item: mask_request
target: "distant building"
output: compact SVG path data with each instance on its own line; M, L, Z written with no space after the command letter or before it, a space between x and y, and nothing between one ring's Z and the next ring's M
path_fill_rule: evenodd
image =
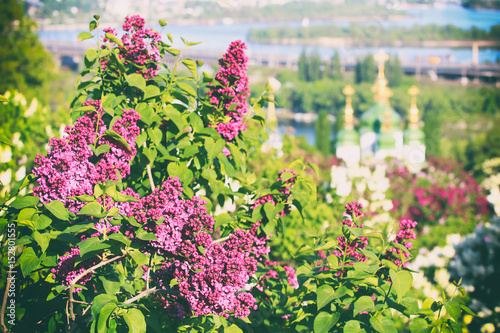
M381 53L373 56L378 63L378 75L372 90L375 95L375 104L360 116L358 130L354 125L354 111L351 104L351 97L355 92L349 85L342 91L346 96L346 104L343 129L337 133L336 156L342 159L348 164L358 163L363 157L371 157L381 160L390 157L406 160L408 164L418 169L425 163L425 136L419 125L419 113L416 103L416 96L419 92L418 88L414 86L409 90L412 100L409 112L409 119L408 126L404 129L402 118L390 105L390 99L392 92L388 87L388 82L384 74L384 65L389 56Z

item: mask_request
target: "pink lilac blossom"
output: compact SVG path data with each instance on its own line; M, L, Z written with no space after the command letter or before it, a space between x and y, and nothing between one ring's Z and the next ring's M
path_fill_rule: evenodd
M296 177L297 173L291 170L285 169L278 172L278 177L275 181L283 181L283 185L277 190L282 194L280 195L273 194L266 195L262 197L256 199L253 204L252 209L255 209L260 206L265 204L266 202L270 202L275 206L279 203L286 203L284 210L277 214L277 217L283 217L290 213L290 205L287 204L289 198L291 194L291 190L294 186L296 181ZM293 176L284 181L282 176L284 173L288 173Z
M179 292L172 296L156 296L161 306L174 317L181 317L188 314L199 315L216 314L228 317L231 313L238 317L247 317L252 309L256 308L255 300L251 294L242 291L250 278L257 270L258 258L269 253L269 249L266 245L268 237L258 237L258 222L249 231L235 230L224 243L214 242L211 235L215 222L203 206L206 202L195 196L191 199L182 199L183 188L178 178L169 177L162 185L151 194L140 199L139 203L127 202L119 204L120 211L128 216L132 216L140 223L144 225L144 229L154 233L157 239L147 243L146 248L158 253L166 258L166 263L152 275L152 280L165 290ZM170 283L174 278L179 283L170 289ZM126 194L133 195L131 190L125 190ZM161 221L158 226L157 221Z
M125 65L132 64L131 68L137 73L142 75L146 79L151 79L158 75L158 71L160 67L157 63L162 59L157 45L161 42L161 35L152 29L145 28L145 20L137 14L133 16L127 16L122 27L125 33L121 38L123 46L118 45L105 37L103 39L104 42L109 42L119 49L118 57L123 60ZM105 58L101 63L101 67L104 71L108 66L109 58ZM104 32L117 36L116 29L106 28ZM138 68L144 66L143 70ZM103 49L107 45L102 45Z
M338 249L334 250L333 254L343 260L343 262L339 262L339 265L352 265L356 262L362 262L366 261L366 256L362 254L360 250L365 249L368 244L368 237L360 236L351 241L350 242L346 236L337 236L338 244ZM365 215L360 211L363 208L361 203L355 202L346 204L344 215L347 218L342 221L345 226L352 228L363 228L364 226L361 222L361 218ZM344 273L343 270L336 275L340 275Z
M400 229L397 234L394 243L400 244L409 250L413 247L413 243L406 240L413 239L417 239L413 229L415 229L418 223L409 219L402 219L399 225ZM406 267L407 263L404 261L409 258L410 254L406 252L394 247L387 250L387 258L394 259L394 263L399 266ZM394 253L396 258L396 259L391 257L390 253ZM400 260L402 256L403 261Z
M95 260L91 259L82 262L75 266L76 260L80 254L80 249L77 247L73 247L67 252L62 256L59 259L58 267L50 269L53 274L53 278L62 280L62 284L68 286L71 284L76 277L84 272L89 268L96 264ZM77 284L84 286L86 283L92 279L93 271L91 271L80 279ZM82 288L77 287L72 291L75 293L82 291Z
M278 262L274 261L264 260L264 267L270 267L274 266L278 267L282 267L285 272L287 282L292 288L297 289L298 287L298 282L296 273L294 268L286 265L281 266ZM266 273L262 275L259 282L256 286L257 290L263 291L265 284L265 280L271 278L276 279L280 279L279 273L274 269L270 269Z
M215 77L216 83L212 85L207 93L210 98L210 102L217 110L220 106L227 120L218 123L215 128L227 142L230 142L243 131L247 129L246 123L244 121L244 117L248 111L248 107L246 99L250 96L250 90L248 86L248 79L246 75L248 57L243 53L247 46L242 41L238 40L232 42L227 51L219 61L221 67ZM223 153L227 154L228 150Z
M121 118L116 121L111 129L123 136L129 145L130 149L104 135L107 128L102 119L104 112L100 101L87 100L82 106L94 106L96 111L88 112L77 120L74 126L66 126L64 138L52 138L49 143L49 149L46 156L40 155L36 156L33 172L38 183L34 190L34 194L40 197L41 202L45 203L55 200L62 201L70 211L76 213L86 204L67 198L82 195L92 195L94 186L98 183L104 184L109 180L118 180L120 175L124 179L130 172L130 162L136 154L135 139L139 132L136 122L140 117L135 110L125 110ZM96 157L90 146L96 144L97 137L97 147L106 144L110 145L110 150L99 157L95 165L90 161Z

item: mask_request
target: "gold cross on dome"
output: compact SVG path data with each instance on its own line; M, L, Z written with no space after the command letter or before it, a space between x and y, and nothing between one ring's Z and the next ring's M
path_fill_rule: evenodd
M342 91L343 93L346 97L345 118L344 123L344 128L348 129L352 129L354 126L354 118L353 113L354 113L351 102L352 102L351 96L355 93L355 90L349 85L347 85Z
M374 60L377 62L378 68L378 77L381 78L385 78L384 69L385 71L385 60L386 62L389 58L389 55L385 54L383 50L380 50L378 54L373 55Z
M411 104L409 112L409 127L412 128L416 128L418 127L419 115L419 111L416 102L416 97L420 92L419 88L414 85L408 90L408 92L411 96Z

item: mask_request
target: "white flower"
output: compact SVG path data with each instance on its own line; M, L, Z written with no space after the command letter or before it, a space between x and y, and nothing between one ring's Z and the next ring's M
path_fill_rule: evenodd
M12 160L12 152L10 146L6 146L4 147L0 146L0 163L6 163Z
M9 185L11 181L12 177L12 171L11 169L7 169L6 171L0 173L0 182L5 186Z
M59 137L61 138L65 135L65 131L64 133L66 126L67 125L61 124L59 130Z
M30 104L30 106L26 109L24 113L24 117L28 118L32 117L35 113L38 107L38 102L37 98L33 98L33 99Z
M382 204L382 209L387 212L393 209L393 204L392 200L384 200L384 202Z
M13 134L12 140L11 140L13 144L17 146L19 149L23 148L24 144L21 140L20 142L20 135L22 135L18 132L17 132Z
M366 189L366 182L362 180L355 182L355 184L356 190L361 193L365 191Z
M26 167L24 165L16 172L15 176L15 180L18 181L22 179L26 176Z
M351 192L352 188L352 181L348 181L341 184L337 187L336 194L339 196L344 197L348 196Z
M50 125L46 125L45 129L47 136L51 138L54 137L54 134L51 126Z
M26 99L23 94L18 93L17 92L12 100L16 105L20 105L25 106L27 104Z
M378 192L373 192L371 196L371 200L374 201L381 201L385 199L385 194L383 192L377 191Z

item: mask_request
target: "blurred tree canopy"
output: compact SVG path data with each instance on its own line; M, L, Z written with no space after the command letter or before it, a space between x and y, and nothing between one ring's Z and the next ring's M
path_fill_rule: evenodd
M0 78L0 93L14 89L22 92L28 97L32 97L37 95L43 98L41 91L44 86L50 79L50 74L54 67L54 63L51 55L47 52L39 41L36 32L36 23L26 16L23 2L16 0L0 0Z

